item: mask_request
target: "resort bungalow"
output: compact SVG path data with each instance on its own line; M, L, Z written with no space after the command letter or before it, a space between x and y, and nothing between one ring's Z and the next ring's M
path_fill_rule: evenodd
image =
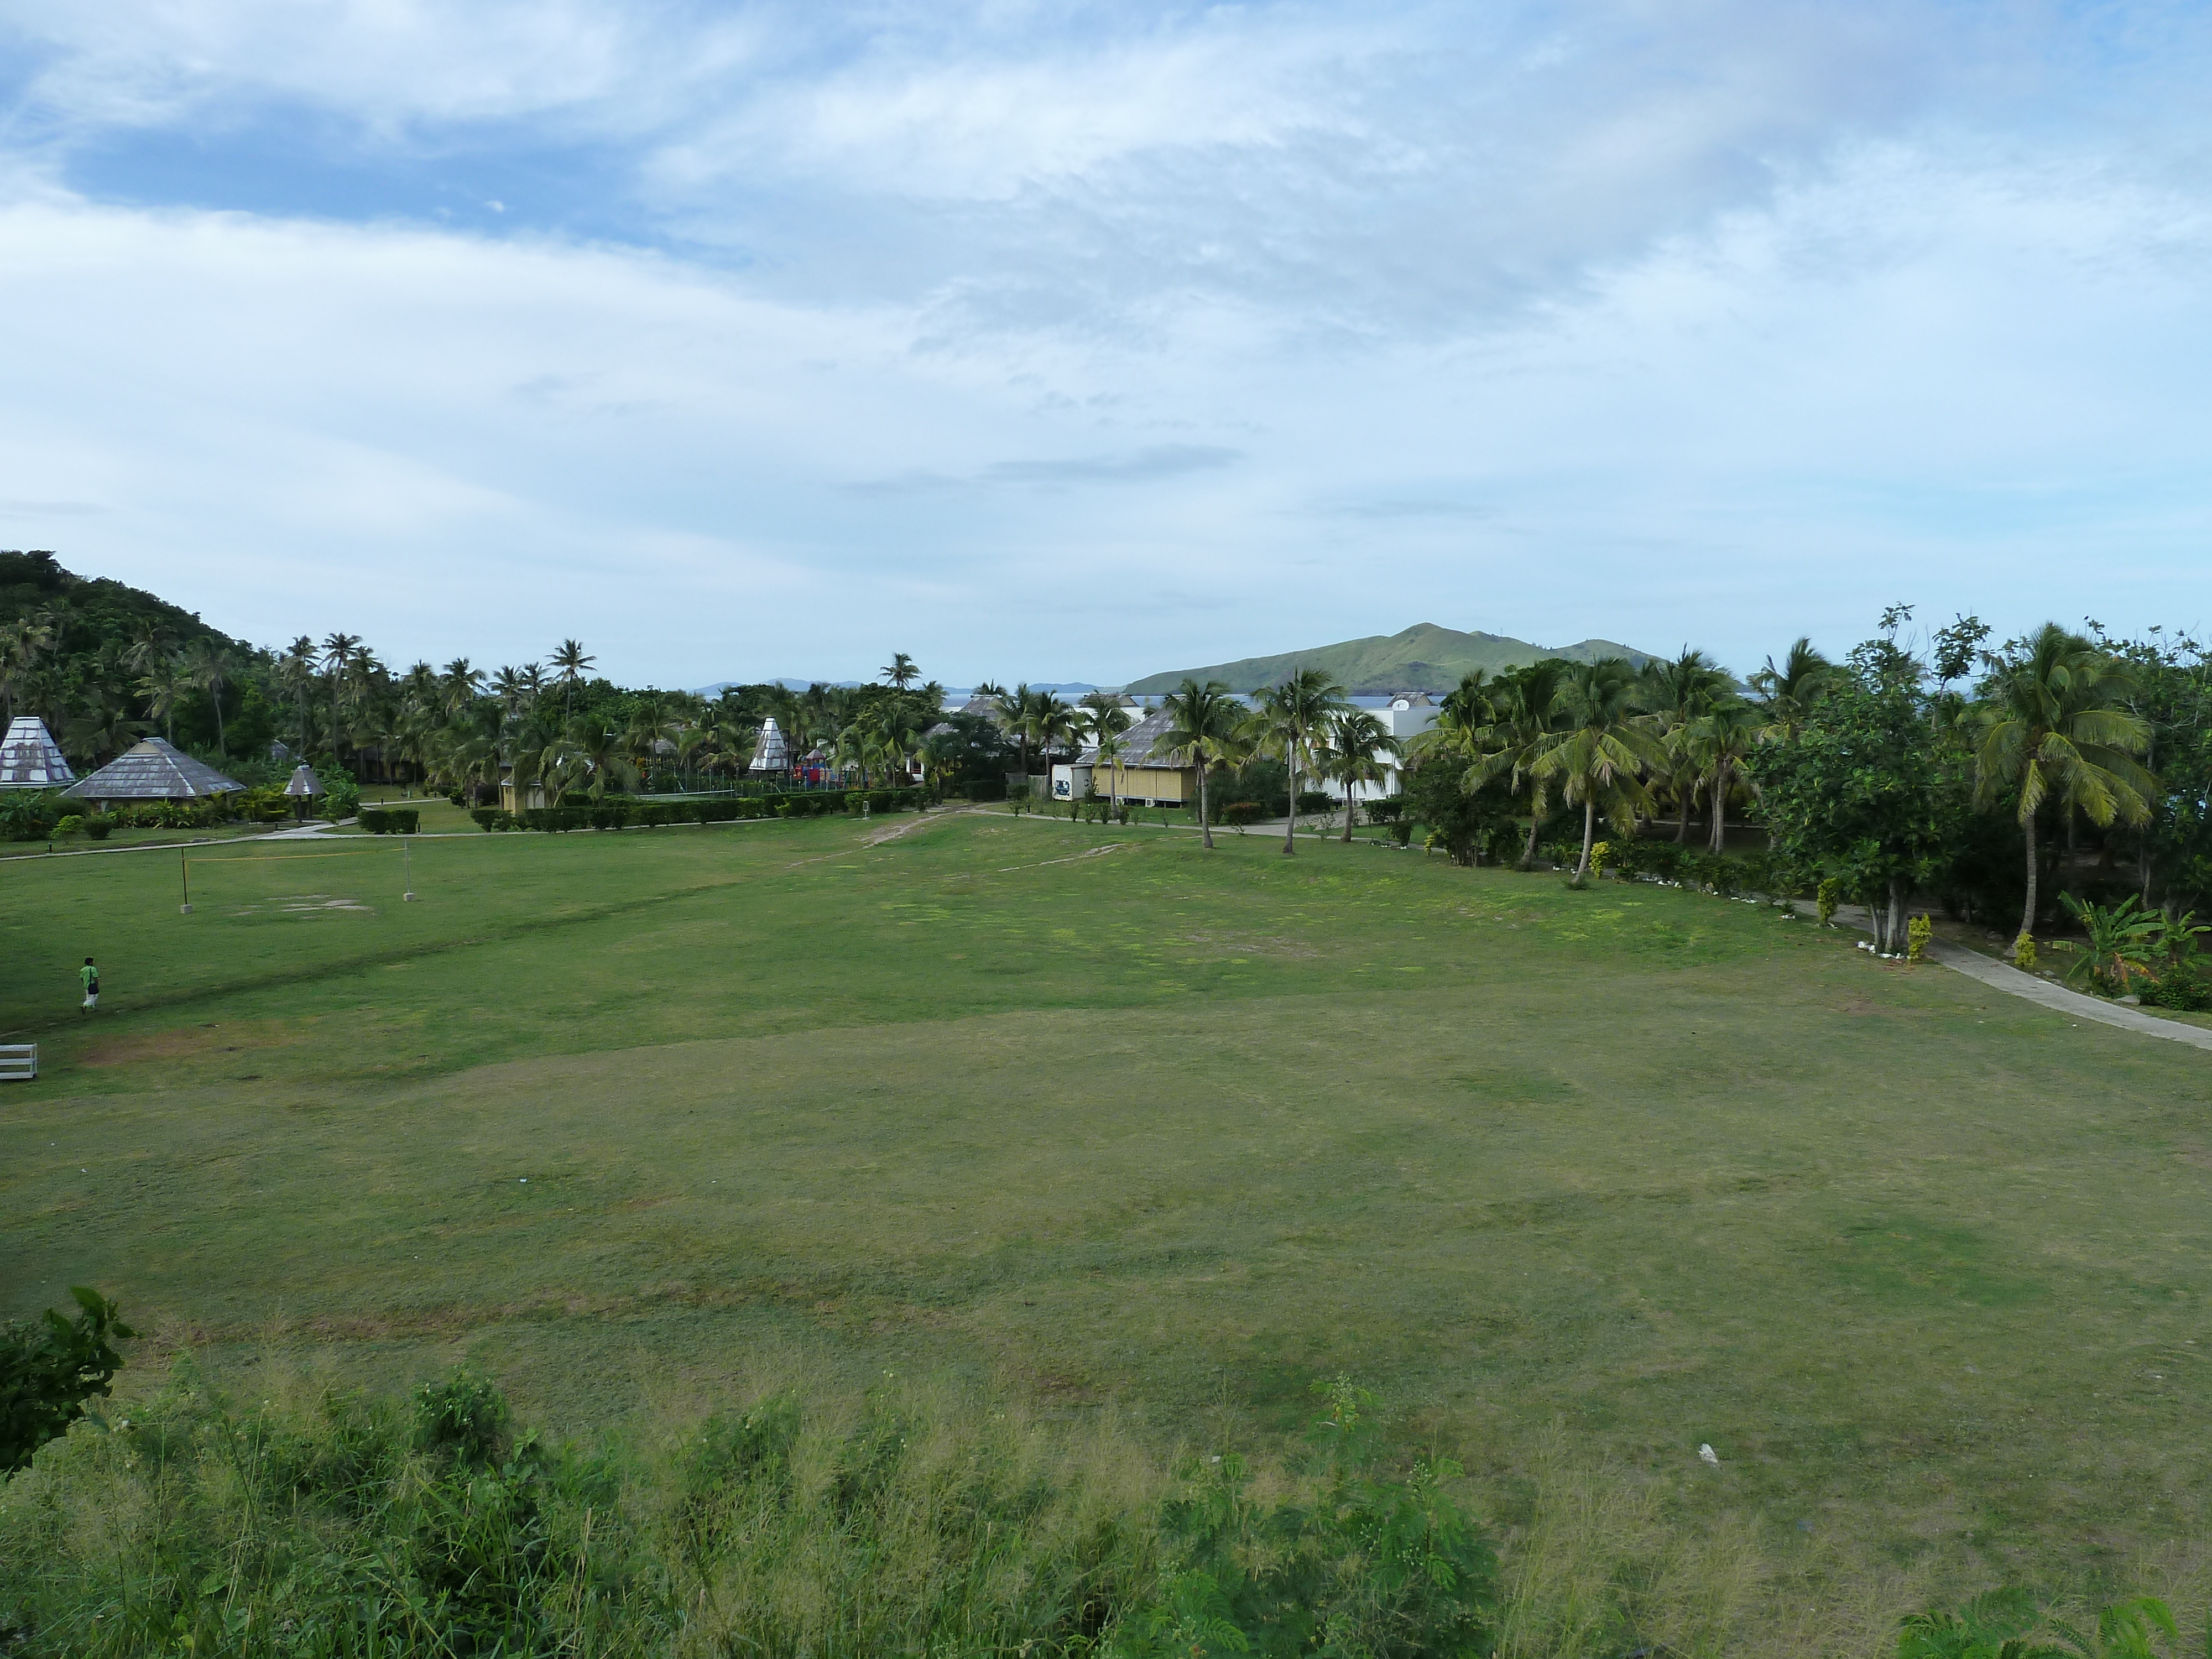
M1119 763L1099 763L1096 747L1085 750L1074 763L1054 765L1052 773L1053 797L1063 800L1083 799L1095 788L1097 796L1143 805L1176 806L1196 803L1198 791L1196 769L1160 750L1160 742L1172 723L1172 716L1164 708L1155 710L1121 734Z
M244 786L177 750L160 738L146 738L102 768L62 792L65 798L84 800L102 812L113 807L155 801L185 803L240 791Z
M74 773L41 720L33 716L23 715L14 718L0 744L0 788L39 790L64 787L74 781Z

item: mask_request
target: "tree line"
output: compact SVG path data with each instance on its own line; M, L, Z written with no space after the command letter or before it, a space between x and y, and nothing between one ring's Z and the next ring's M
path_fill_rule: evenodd
M1666 659L1543 660L1495 676L1471 672L1443 700L1435 726L1406 745L1407 812L1431 829L1455 861L1535 863L1547 835L1573 839L1573 882L1588 881L1601 825L1620 836L1689 840L1694 821L1713 854L1726 850L1732 812L1742 828L1764 830L1781 881L1807 887L1826 881L1870 909L1882 949L1904 933L1905 907L1922 895L1971 921L2016 913L2015 946L2027 946L2068 889L2175 909L2199 902L2212 888L2212 662L2195 641L2154 629L2142 640L2115 639L2093 621L2077 631L2054 623L1993 647L1986 624L1965 615L1922 637L1909 635L1910 606L1886 611L1880 631L1837 662L1802 639L1741 681L1696 648ZM1207 818L1206 778L1257 753L1273 753L1308 775L1343 783L1373 774L1393 747L1326 675L1308 669L1261 693L1249 708L1219 683L1187 680L1166 700L1173 721L1165 746L1199 770L1200 822Z

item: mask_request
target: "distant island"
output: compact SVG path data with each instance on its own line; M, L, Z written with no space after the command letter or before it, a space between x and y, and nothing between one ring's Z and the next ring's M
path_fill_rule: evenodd
M1218 679L1239 693L1277 684L1298 667L1325 670L1351 692L1376 693L1413 690L1449 690L1469 671L1479 667L1492 673L1549 657L1585 661L1608 655L1622 656L1640 665L1650 654L1616 642L1594 638L1559 647L1547 647L1515 638L1483 632L1462 632L1433 623L1421 623L1389 636L1376 635L1270 656L1157 673L1131 683L1125 690L1135 696L1171 691L1185 677Z

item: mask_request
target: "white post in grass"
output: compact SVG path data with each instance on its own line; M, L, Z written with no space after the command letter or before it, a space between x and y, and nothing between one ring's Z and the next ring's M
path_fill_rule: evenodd
M403 902L411 902L416 901L416 896L411 890L411 837L403 836L402 840L403 848L404 884L405 890L403 893Z

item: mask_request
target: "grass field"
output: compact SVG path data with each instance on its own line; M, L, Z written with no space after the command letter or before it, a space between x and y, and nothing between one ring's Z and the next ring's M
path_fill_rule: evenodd
M796 1348L857 1375L885 1364L969 1372L1067 1412L1115 1401L1162 1439L1272 1436L1306 1416L1312 1377L1346 1370L1381 1389L1405 1425L1466 1462L1483 1506L1509 1516L1546 1458L1656 1483L1686 1536L1733 1524L1938 1586L2023 1577L2067 1584L2205 1529L2212 1322L2212 1056L2038 1011L1938 968L1896 969L1770 909L1670 890L1454 869L1413 853L1230 836L1208 856L1194 837L971 814L596 834L483 836L414 842L415 904L402 904L397 842L216 849L192 865L194 915L179 915L173 854L31 861L0 868L0 1028L42 1045L46 1076L0 1094L0 1314L24 1314L94 1282L153 1334L129 1379L151 1387L161 1353L190 1342L220 1365L308 1350L362 1378L398 1381L472 1355L539 1421L579 1429L620 1419L659 1390L709 1389L767 1348ZM100 1014L76 1015L74 964L94 952L106 975Z

